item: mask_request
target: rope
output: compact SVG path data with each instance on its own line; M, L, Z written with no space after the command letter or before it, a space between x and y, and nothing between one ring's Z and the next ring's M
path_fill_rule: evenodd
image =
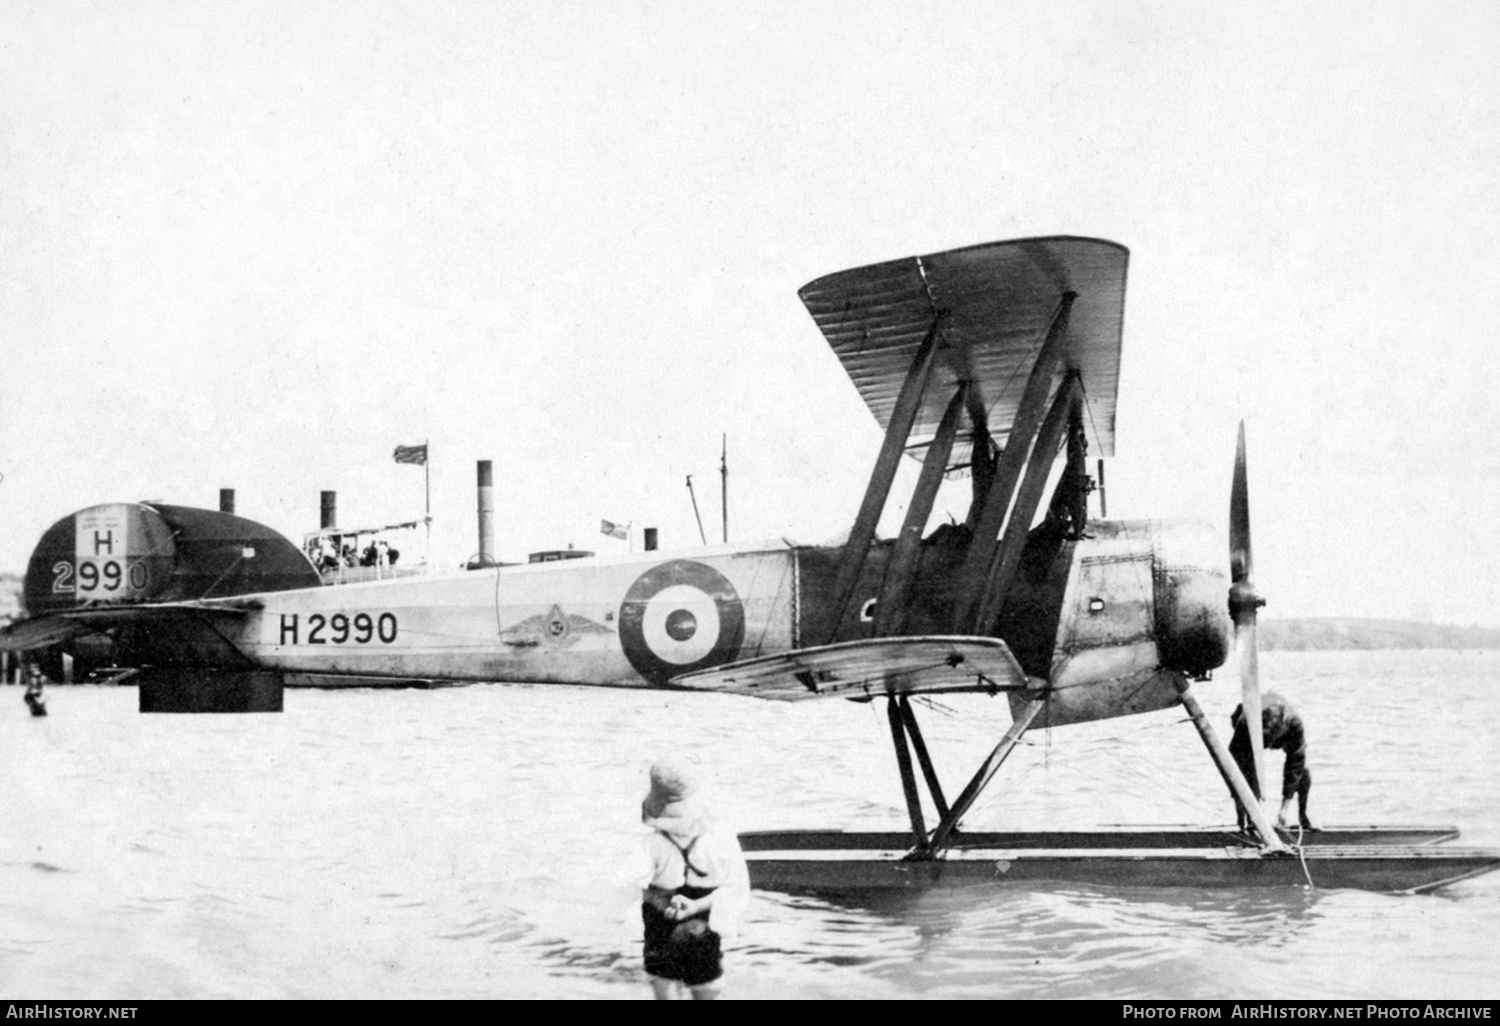
M1297 831L1297 840L1293 847L1297 855L1309 887L1309 888L1316 889L1309 872L1305 856L1305 851L1302 844L1303 834L1303 828L1299 820Z

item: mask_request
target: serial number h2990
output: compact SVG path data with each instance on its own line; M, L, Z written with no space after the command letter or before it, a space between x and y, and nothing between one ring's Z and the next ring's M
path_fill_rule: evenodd
M299 614L281 614L279 645L363 644L375 642L390 644L396 640L398 633L398 622L395 614L388 612L374 614L361 612L352 616L339 612L328 616L321 614L310 614L307 619L307 631L304 643L300 628Z

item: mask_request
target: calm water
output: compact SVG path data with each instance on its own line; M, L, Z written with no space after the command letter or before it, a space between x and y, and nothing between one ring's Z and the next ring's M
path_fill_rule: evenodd
M687 753L712 773L717 800L736 827L903 827L905 818L882 708L838 701L794 706L706 696L488 684L434 691L288 691L282 716L139 716L133 688L54 688L49 719L30 720L17 687L0 690L0 995L9 998L340 997L645 997L631 892L619 870L637 842L645 769L656 754ZM1500 873L1421 897L1333 891L1199 891L1008 886L945 892L857 907L758 892L745 930L729 948L728 994L749 997L1500 997ZM1315 815L1329 823L1455 823L1471 844L1500 845L1500 780L1492 755L1500 721L1500 653L1273 653L1263 658L1265 678L1301 709L1311 734ZM1230 810L1205 752L1180 714L1168 712L1035 734L969 819L972 827L1224 822ZM919 710L951 793L1009 721L1001 701L963 697ZM1215 722L1226 730L1235 685L1229 675L1198 689Z

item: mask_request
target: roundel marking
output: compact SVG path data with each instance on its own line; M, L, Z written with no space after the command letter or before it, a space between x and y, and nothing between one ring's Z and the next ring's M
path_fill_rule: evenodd
M673 560L646 571L631 585L622 602L619 615L619 633L624 652L633 667L650 682L662 685L675 676L727 663L736 658L743 640L745 623L743 605L732 584L714 568L692 560Z
M688 609L678 609L668 615L665 622L665 630L672 639L679 642L684 642L693 637L697 630L697 619Z

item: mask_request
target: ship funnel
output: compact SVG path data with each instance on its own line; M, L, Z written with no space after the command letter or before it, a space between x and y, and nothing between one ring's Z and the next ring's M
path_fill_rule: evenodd
M221 488L219 495L219 508L220 512L231 514L235 513L235 493L234 489L226 488Z
M336 527L336 491L321 491L321 510L320 529L328 529Z
M478 511L478 565L491 566L495 563L494 529L493 524L494 506L492 468L492 460L480 460L477 465Z
M658 532L657 528L651 527L643 528L644 546L644 551L655 551L658 547Z

